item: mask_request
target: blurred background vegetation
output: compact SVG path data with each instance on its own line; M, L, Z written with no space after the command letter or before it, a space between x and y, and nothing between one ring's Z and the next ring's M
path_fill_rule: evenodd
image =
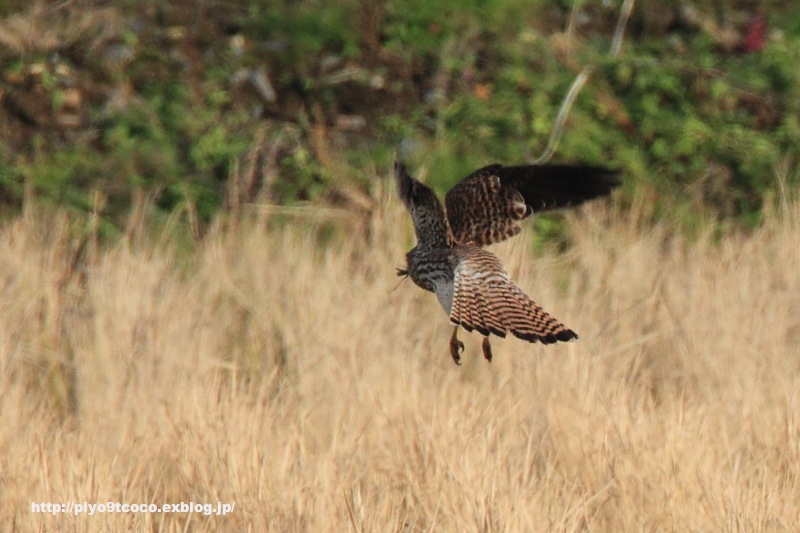
M306 201L356 214L376 209L374 193L398 155L441 192L475 168L495 161L509 164L533 161L543 152L565 94L582 68L591 67L591 77L574 104L553 161L605 164L622 169L626 185L622 203L640 194L649 199L651 220L665 220L687 230L713 225L752 228L797 187L800 147L800 6L797 2L737 0L636 1L620 53L613 57L608 53L623 0L456 0L444 3L421 0L189 0L182 2L143 0L35 2L28 0L0 1L0 205L5 215L17 213L30 200L96 216L102 235L119 232L133 207L143 204L200 232L221 209L238 210L255 203L287 206Z

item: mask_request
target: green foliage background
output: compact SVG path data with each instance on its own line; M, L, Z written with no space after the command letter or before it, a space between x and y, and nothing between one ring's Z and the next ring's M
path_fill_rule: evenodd
M311 201L360 209L395 157L403 158L442 191L473 169L492 162L518 163L535 159L545 147L564 96L581 68L592 66L592 76L575 103L554 160L605 164L622 169L626 186L622 201L644 191L653 201L653 219L669 219L688 229L714 224L756 227L765 211L797 187L800 134L800 6L784 2L713 1L636 3L619 56L607 54L622 1L582 1L462 0L440 3L417 0L258 1L132 2L31 3L26 0L7 0L0 8L0 198L6 213L15 213L31 197L80 212L100 212L106 233L119 229L136 198L148 194L163 214L183 213L202 226L221 209L247 202L291 203ZM763 50L739 46L759 14L767 23Z

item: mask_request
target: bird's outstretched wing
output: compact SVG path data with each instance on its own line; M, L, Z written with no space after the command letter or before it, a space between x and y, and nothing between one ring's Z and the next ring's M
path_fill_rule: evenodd
M509 332L521 339L531 342L554 343L558 341L567 341L578 338L577 334L563 325L531 300L510 278L499 259L490 252L473 246L464 248L455 264L454 289L450 319L453 324L461 326L468 331L476 330L486 336L493 334L503 338Z
M423 184L409 175L404 164L400 162L394 162L394 176L398 195L412 217L418 244L425 244L446 246L448 242L448 235L443 206L431 188Z
M452 234L456 242L481 246L499 242L515 235L521 230L517 222L536 212L577 205L585 201L607 194L620 183L616 177L617 172L600 166L547 164L543 165L511 166L491 165L477 170L456 184L445 196L446 212Z

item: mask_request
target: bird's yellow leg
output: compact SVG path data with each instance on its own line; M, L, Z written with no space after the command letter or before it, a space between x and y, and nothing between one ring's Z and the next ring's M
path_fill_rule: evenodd
M450 354L454 361L457 365L461 365L461 354L464 349L464 343L458 339L457 334L459 326L455 326L453 333L450 340Z

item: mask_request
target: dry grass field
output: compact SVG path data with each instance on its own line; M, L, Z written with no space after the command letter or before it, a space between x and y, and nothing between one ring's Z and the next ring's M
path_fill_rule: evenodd
M282 226L251 223L211 231L187 256L152 238L135 238L97 249L90 244L78 262L66 220L25 216L0 227L0 518L2 531L798 531L800 515L800 210L789 209L752 234L685 240L664 227L641 229L635 213L623 216L593 205L570 219L573 246L565 254L533 253L525 236L492 248L531 297L582 335L578 342L545 347L511 339L494 341L494 362L482 360L479 335L463 333L465 365L456 367L448 354L449 323L433 296L394 275L412 241L411 222L391 194L373 220L335 233L322 247L306 221ZM182 513L41 514L32 512L32 502L236 503L228 516Z

